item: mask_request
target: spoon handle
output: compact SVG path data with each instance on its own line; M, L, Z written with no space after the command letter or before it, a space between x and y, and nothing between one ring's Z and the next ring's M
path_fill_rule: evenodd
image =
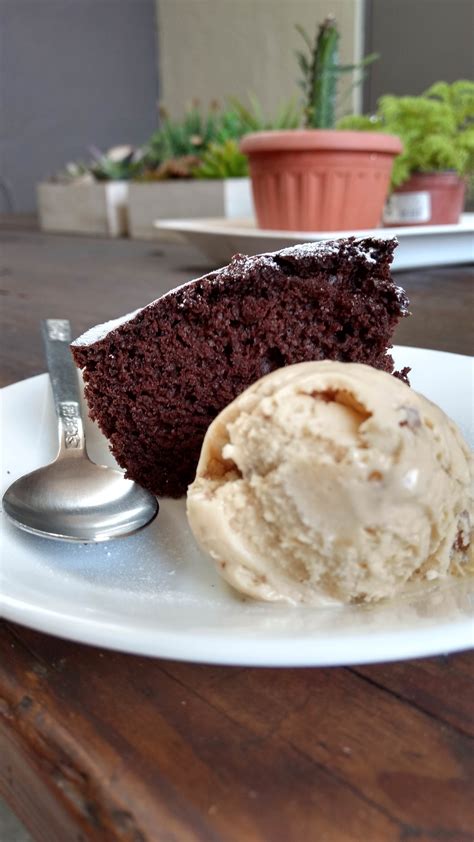
M42 333L46 357L52 388L54 403L58 419L59 442L60 446L58 457L73 456L83 456L85 452L85 437L81 409L80 395L77 378L77 370L73 361L70 349L71 336L70 321L62 319L47 319L42 321Z

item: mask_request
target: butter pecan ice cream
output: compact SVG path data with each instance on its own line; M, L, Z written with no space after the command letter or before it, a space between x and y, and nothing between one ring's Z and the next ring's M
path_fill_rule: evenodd
M393 596L412 580L437 580L450 574L461 575L471 567L472 456L456 425L434 404L391 375L361 364L319 361L281 368L255 383L220 413L206 433L195 480L189 488L187 503L189 523L199 545L211 555L224 578L239 591L258 599L293 603L368 602Z

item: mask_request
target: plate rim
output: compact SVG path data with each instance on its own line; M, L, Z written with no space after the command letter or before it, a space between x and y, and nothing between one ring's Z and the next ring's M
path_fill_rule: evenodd
M246 236L256 238L279 239L283 237L300 241L308 237L314 240L321 239L329 239L353 236L359 237L376 236L383 238L389 238L395 236L402 238L417 236L427 237L435 235L450 234L471 234L474 230L474 212L467 212L462 214L459 223L451 224L396 226L357 230L351 229L339 231L328 230L314 231L296 231L281 229L263 229L254 224L247 227L238 222L255 222L254 217L200 217L157 219L153 220L153 227L159 230L166 231L186 232L206 235L225 236Z
M228 658L229 645L227 641L221 643L215 636L199 637L199 643L195 650L188 648L183 653L183 644L189 644L189 632L174 633L152 630L142 631L128 626L126 638L116 637L120 629L109 622L93 623L34 606L15 607L15 600L6 599L2 618L60 638L113 651L184 662L231 666L283 668L302 667L336 667L389 662L443 655L468 650L474 646L472 618L418 630L414 646L407 632L377 633L373 650L368 651L368 642L374 642L370 632L343 637L341 641L329 639L311 640L304 636L293 636L283 649L291 647L291 656L281 656L282 640L265 640L265 651L250 646L260 638L245 637L245 652L238 647ZM448 647L441 645L447 630L450 638ZM101 640L97 640L97 627L101 632ZM401 633L407 638L400 644ZM154 644L159 640L159 652ZM362 645L366 654L360 655ZM66 625L60 623L66 619ZM203 648L208 654L202 654Z

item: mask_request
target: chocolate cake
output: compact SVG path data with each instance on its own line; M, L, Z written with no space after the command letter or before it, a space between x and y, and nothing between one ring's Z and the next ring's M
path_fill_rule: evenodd
M361 239L349 238L290 247L278 252L249 257L237 254L228 266L183 285L136 312L90 330L73 343L72 352L77 365L84 369L86 396L92 418L96 419L109 442L116 460L132 478L157 495L180 497L193 479L204 435L212 419L251 383L278 367L305 361L325 359L365 363L393 373L393 359L387 352L398 320L408 312L405 292L394 284L389 272L396 241L371 238Z

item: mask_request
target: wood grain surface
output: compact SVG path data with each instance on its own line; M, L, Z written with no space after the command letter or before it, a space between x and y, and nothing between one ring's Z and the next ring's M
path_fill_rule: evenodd
M343 669L250 669L192 665L124 655L64 641L4 622L0 628L0 789L39 842L327 842L382 842L386 840L466 842L474 841L474 657L471 653L400 663ZM41 317L70 317L77 333L95 323L136 308L184 280L211 268L186 246L41 235L29 230L3 232L0 265L2 386L44 370L38 323ZM472 269L460 267L401 273L396 278L408 291L414 315L400 327L397 342L463 353L472 353Z

